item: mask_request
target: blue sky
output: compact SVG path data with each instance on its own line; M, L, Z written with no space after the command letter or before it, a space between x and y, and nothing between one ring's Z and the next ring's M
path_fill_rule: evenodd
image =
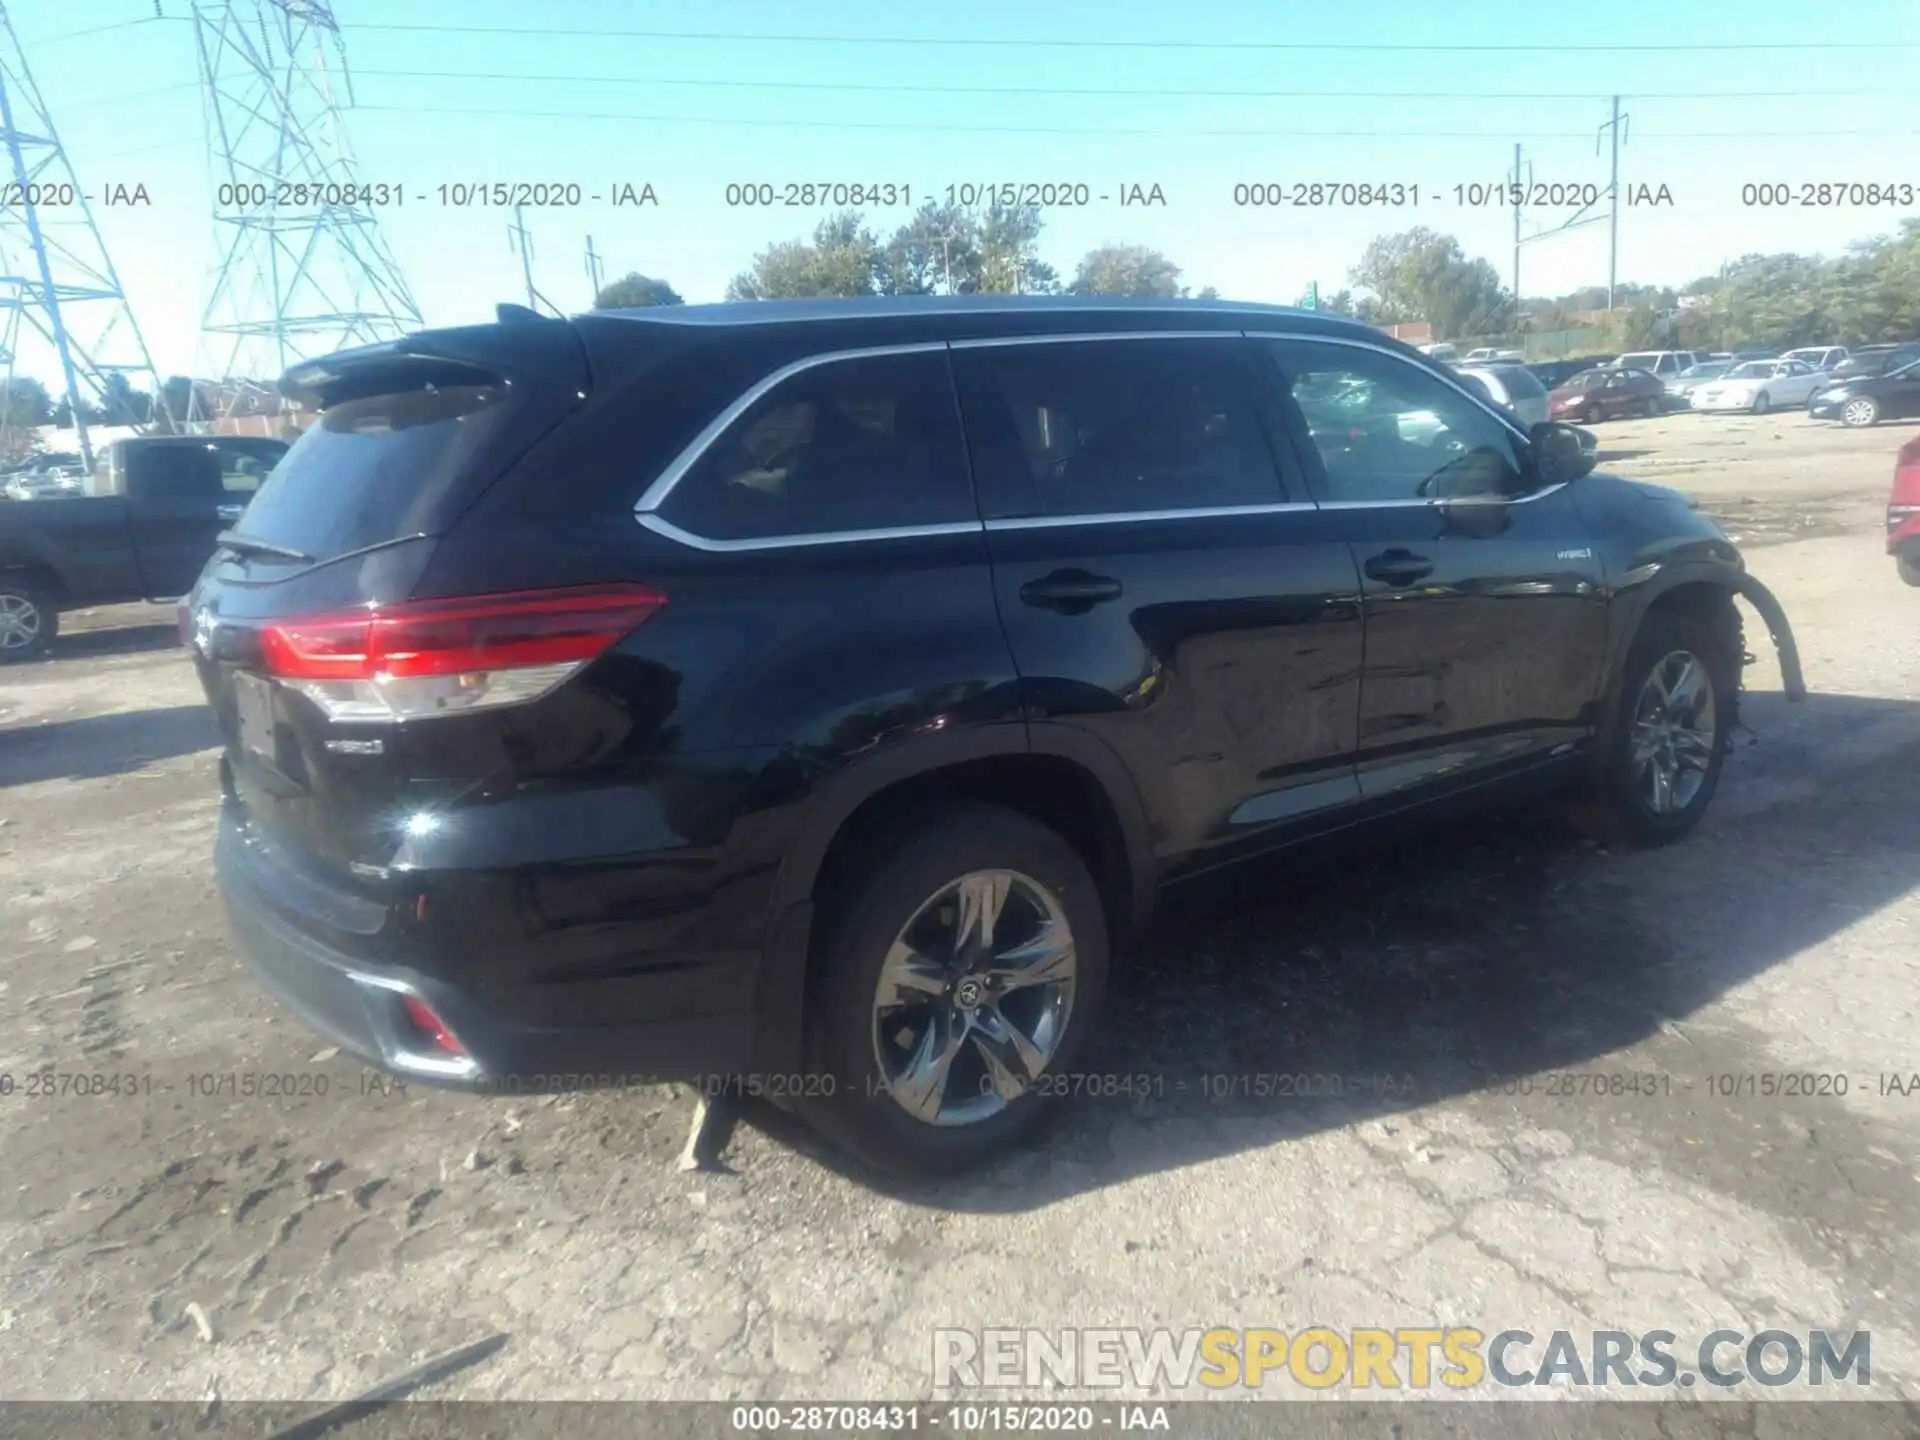
M590 234L610 275L636 268L665 277L691 301L713 300L762 245L809 232L822 211L729 209L727 181L887 181L912 185L915 202L955 181L1086 181L1096 194L1136 182L1163 188L1165 208L1050 211L1042 250L1064 274L1090 245L1122 240L1159 247L1184 268L1186 282L1242 299L1293 302L1311 281L1335 290L1372 236L1418 223L1449 232L1510 275L1512 211L1454 204L1455 184L1504 180L1518 140L1538 181L1605 182L1599 135L1612 91L1628 97L1622 180L1672 190L1673 207L1622 212L1619 277L1679 284L1751 250L1839 251L1851 240L1890 229L1913 208L1749 209L1739 203L1744 182L1920 181L1920 7L1907 0L1856 0L1844 7L1639 0L1594 4L1353 0L1338 6L1120 0L1047 6L991 0L960 6L640 0L336 0L357 104L345 119L363 179L401 182L409 197L382 224L429 323L474 321L524 293L503 210L440 208L430 197L442 181L578 181L588 195L622 181L653 184L660 207L529 210L537 283L564 309L590 302L583 251ZM204 369L198 326L212 265L211 185L190 24L177 17L64 40L72 32L151 16L153 0L11 0L12 20L85 187L144 182L152 208L99 213L108 244L160 370ZM1246 209L1232 203L1235 183L1255 181L1404 181L1421 192L1414 209ZM1554 293L1607 279L1604 222L1524 248L1522 293ZM904 209L869 212L881 230L907 218ZM887 37L888 43L830 43L793 37ZM618 31L695 32L723 38L671 38ZM167 16L185 16L187 0L161 0ZM1545 210L1527 216L1528 232L1553 223ZM1732 43L1775 49L1671 49Z

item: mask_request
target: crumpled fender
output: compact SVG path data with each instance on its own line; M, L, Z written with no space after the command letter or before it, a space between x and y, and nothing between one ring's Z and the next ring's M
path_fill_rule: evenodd
M1790 701L1802 701L1808 696L1796 643L1783 608L1770 590L1750 574L1740 571L1728 577L1734 589L1751 603L1767 626L1779 660L1785 696Z

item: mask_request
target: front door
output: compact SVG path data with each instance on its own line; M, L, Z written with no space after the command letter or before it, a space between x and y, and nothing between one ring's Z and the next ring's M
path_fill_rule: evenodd
M1301 338L1269 342L1273 381L1287 406L1310 488L1352 548L1365 593L1366 640L1357 749L1358 780L1365 796L1380 797L1533 764L1580 749L1591 730L1604 656L1603 570L1567 487L1534 488L1526 442L1516 430L1452 384L1391 352L1363 344Z
M1286 489L1258 413L1246 342L1233 333L1179 336L1036 337L953 346L953 358L994 572L995 590L1031 721L1074 726L1105 741L1126 763L1154 820L1156 852L1166 861L1225 858L1322 820L1359 795L1352 767L1359 699L1362 626L1357 578L1347 546L1321 531L1307 495Z

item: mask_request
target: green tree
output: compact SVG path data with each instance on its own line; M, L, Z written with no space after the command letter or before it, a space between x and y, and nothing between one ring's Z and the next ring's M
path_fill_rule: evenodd
M605 285L595 297L593 308L601 310L681 305L684 299L664 280L647 276L637 272L630 273Z
M1506 333L1515 323L1515 307L1492 265L1484 259L1468 259L1457 239L1422 226L1373 240L1349 275L1354 284L1371 293L1355 307L1362 318L1382 324L1427 320L1437 341Z
M0 392L0 425L14 428L42 426L51 423L54 413L54 405L43 383L31 377L16 375L9 378Z
M1182 293L1179 281L1181 269L1163 254L1148 247L1132 244L1110 244L1090 250L1081 260L1069 289L1073 294L1145 297L1176 297Z
M189 376L175 375L167 378L163 383L161 393L161 405L174 422L184 422L190 418L196 388L195 383Z
M1039 206L992 206L985 212L980 221L981 291L989 293L1051 294L1060 290L1056 269L1039 258L1038 243L1043 222Z
M867 296L873 294L885 267L882 249L858 212L848 211L821 221L811 242L796 240L777 243L757 254L750 268L730 280L726 293L729 300Z
M970 211L957 205L945 205L929 200L890 237L881 256L878 290L891 295L971 294L981 289L983 265L979 223Z

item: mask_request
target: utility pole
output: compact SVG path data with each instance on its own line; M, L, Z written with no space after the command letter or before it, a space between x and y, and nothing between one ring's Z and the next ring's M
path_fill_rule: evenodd
M593 302L597 302L602 286L602 275L599 257L594 248L592 237L586 236L586 268L592 292Z
M1516 141L1514 149L1513 187L1510 193L1513 199L1513 245L1512 268L1512 293L1517 306L1520 296L1520 264L1522 209L1522 201L1524 197L1524 181L1522 177L1522 145Z
M1610 203L1609 276L1608 283L1607 309L1611 312L1614 307L1617 278L1617 262L1620 194L1619 183L1619 156L1623 124L1627 117L1622 115L1620 95L1613 95L1610 121L1602 129L1610 136L1611 156L1609 193Z
M544 300L534 286L531 270L532 244L530 234L525 226L522 205L516 204L514 208L514 224L509 227L510 248L517 249L521 259L528 307L538 313ZM549 302L548 309L554 309Z

